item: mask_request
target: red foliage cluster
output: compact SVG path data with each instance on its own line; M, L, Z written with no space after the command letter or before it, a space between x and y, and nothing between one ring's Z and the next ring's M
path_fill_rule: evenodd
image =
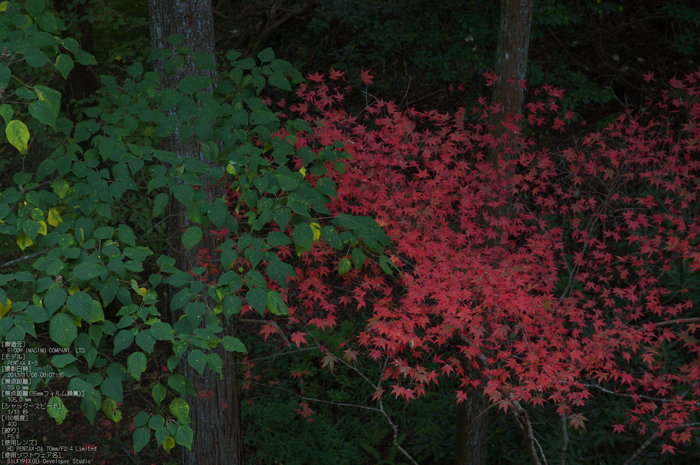
M340 291L329 279L341 257L320 245L302 259L294 292L301 307L294 310L290 320L324 328L335 324L339 307L364 309L371 314L359 340L373 358L390 356L392 368L385 373L395 395L411 399L444 376L458 376L464 389L456 394L462 400L468 387L482 385L490 399L506 410L513 400L537 405L553 401L561 413L572 413L597 391L615 393L633 401L628 424L644 433L650 428L667 433L676 443L689 440L689 424L700 398L700 345L695 334L700 325L697 303L684 298L682 276L700 269L698 194L700 190L700 73L674 82L661 100L649 104L644 116L622 115L600 130L577 138L570 135L568 146L554 147L538 140L564 140L574 115L558 113L563 91L545 86L538 102L529 103L522 125L509 124L504 134L496 139L488 122L493 109L482 100L471 113L463 110L454 115L398 109L392 102L375 101L353 117L341 107L346 89L342 73L332 73L333 87L317 74L297 91L303 102L283 109L287 116L302 117L314 125L314 133L296 133L296 146L318 149L340 140L352 158L346 170L330 164L326 167L339 185L340 199L331 206L333 211L373 216L393 240L391 260L401 272L397 279L385 275L373 260L343 276ZM299 333L293 342L305 342Z

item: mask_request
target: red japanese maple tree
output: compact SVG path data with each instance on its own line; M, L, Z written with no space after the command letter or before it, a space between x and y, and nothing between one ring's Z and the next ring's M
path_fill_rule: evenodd
M304 103L287 106L282 102L282 116L302 116L314 126L314 131L296 133L296 149L308 146L313 150L334 143L352 157L344 164L328 164L327 169L339 185L339 199L331 207L333 211L373 216L393 240L392 266L400 272L390 278L375 261L356 254L344 258L320 241L296 268L295 305L291 307L291 322L323 328L335 325L339 308L368 308L372 315L358 340L372 358L390 356L391 366L384 374L395 395L410 400L444 377L457 377L463 387L455 396L462 401L469 387L485 382L485 393L500 409L551 403L577 427L584 423L576 410L599 391L634 400L626 424L613 425L617 433L632 428L642 434L664 435L677 444L690 440L700 397L700 344L695 334L700 326L700 313L678 276L700 270L700 221L698 217L700 182L700 73L672 81L660 100L648 103L644 115L622 114L599 130L589 131L559 107L564 91L546 86L535 95L540 99L528 104L524 121L507 120L505 134L494 138L488 117L494 110L482 99L474 110L448 115L433 111L399 110L395 103L376 100L354 116L344 111L343 100L348 91L341 72L331 72L329 84L318 73L297 91ZM351 258L356 268L343 275L344 291L331 289L327 277ZM496 164L487 161L486 151L501 153ZM305 343L303 330L292 335L296 345ZM468 368L479 370L479 379L471 379ZM372 80L368 72L363 72L362 81Z

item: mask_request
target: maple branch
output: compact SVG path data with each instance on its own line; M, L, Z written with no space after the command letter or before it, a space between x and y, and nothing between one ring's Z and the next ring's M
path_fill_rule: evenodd
M660 435L660 431L657 431L643 443L622 465L630 465L636 458L640 456L643 451L652 444L655 439Z
M532 427L527 412L520 404L517 400L512 400L511 403L514 407L516 411L515 414L516 421L518 425L523 433L530 458L531 463L534 465L541 465L535 445L536 441L534 437ZM546 459L542 450L541 445L539 448L546 464Z
M596 388L606 393L619 396L631 398L635 400L638 398L664 403L670 403L675 402L671 399L656 398L644 395L639 394L635 395L628 394L615 392L604 388L598 385L592 384L585 384L584 382L583 386Z
M700 317L695 317L693 318L684 318L672 320L665 321L657 323L655 323L656 327L669 326L675 324L700 322Z
M398 429L386 412L384 411L383 402L380 398L379 401L381 414L382 413L392 428L393 432L393 443L397 448L411 463L415 465L419 465L408 452L399 445L397 441L398 437Z

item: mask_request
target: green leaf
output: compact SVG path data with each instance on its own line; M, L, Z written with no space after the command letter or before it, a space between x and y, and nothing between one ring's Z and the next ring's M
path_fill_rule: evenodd
M0 107L0 115L3 119L6 125L10 122L12 117L14 113L14 111L10 105L8 104L2 104Z
M5 132L9 143L19 150L22 155L27 155L28 143L30 135L26 125L22 122L17 120L13 120L6 126Z
M352 265L351 261L347 258L343 258L339 263L338 268L338 273L341 275L345 274L351 271L352 267Z
M54 116L53 110L50 105L46 102L39 100L37 100L29 104L29 114L43 123L52 127L53 127L56 122L56 116Z
M0 66L0 87L7 87L12 76L10 68L3 64L3 65Z
M246 293L246 302L262 316L264 313L267 303L268 298L265 290L258 287L255 287Z
M69 347L70 345L77 336L77 329L76 324L71 317L64 313L57 313L51 319L49 329L51 339L62 347Z
M122 404L123 404L123 389L122 384L120 380L113 377L108 377L102 382L101 387L101 392L107 396L113 399Z
M192 57L193 62L196 67L201 70L208 71L215 71L216 69L215 63L213 57L209 53L201 52L195 52Z
M136 344L142 349L149 354L153 352L155 343L155 338L151 335L150 331L139 331L135 337Z
M237 338L229 336L224 336L222 340L222 344L225 350L232 352L239 352L247 354L247 350L242 342Z
M74 62L70 56L66 54L61 54L56 57L55 66L63 77L66 80L70 72L74 67Z
M203 76L186 76L181 79L178 85L178 89L185 94L193 94L203 89L203 88L207 88L211 85L212 81L210 78Z
M351 257L353 262L355 266L358 270L361 269L362 266L366 260L366 256L364 252L360 249L356 248L352 250Z
M141 352L135 352L128 356L127 363L127 370L132 377L138 381L142 380L141 379L141 374L146 370L147 360L145 355Z
M182 395L191 394L195 393L190 380L182 375L176 374L171 376L168 380L168 386L177 392ZM169 361L169 367L170 365L170 359Z
M287 286L287 278L296 276L292 266L279 260L275 254L274 257L271 251L269 261L266 271L269 277L279 284L285 290Z
M192 226L187 229L183 235L182 240L183 247L190 248L197 244L201 241L203 236L201 228L197 226Z
M190 409L188 403L184 399L180 398L175 398L169 405L169 410L173 416L179 420L187 420L189 417L189 411Z
M152 389L152 395L155 401L159 406L165 397L166 395L166 391L165 387L160 384L156 384Z
M100 275L106 271L106 268L101 263L97 262L84 262L74 268L74 276L79 279L86 281L94 278Z
M169 198L168 194L164 193L160 193L155 196L153 206L153 217L157 217L164 213L168 202Z
M291 91L292 89L291 85L287 78L281 72L275 71L269 76L268 80L269 84L276 87L284 90Z
M65 303L67 295L65 290L56 286L50 288L46 295L44 299L44 306L49 313L52 314L61 307Z
M60 397L51 397L47 402L47 411L48 415L56 421L57 425L61 425L65 419L67 415L68 411Z
M207 359L205 355L202 351L198 349L194 349L188 353L187 358L189 365L193 367L202 376L206 367Z
M67 298L66 306L73 314L80 317L87 322L91 324L92 318L93 300L86 292L77 292Z
M279 293L275 291L269 291L268 296L267 308L272 314L277 315L288 315L289 313L287 305Z
M314 235L313 231L311 227L308 223L302 223L295 226L292 232L292 238L294 243L298 246L307 251L311 250L313 246L313 241Z
M141 450L147 445L150 440L150 432L148 428L142 427L143 428L138 428L134 431L133 435L134 453L138 453Z
M117 334L114 339L114 345L113 354L115 355L120 352L130 347L134 340L134 333L130 330L125 329L120 331Z
M191 450L191 445L193 441L193 431L190 427L186 425L178 426L175 436L175 441L179 444L184 446Z
M172 327L167 323L161 322L157 322L150 328L150 332L153 337L157 340L166 340L170 341L174 343L174 333Z
M132 229L126 225L122 224L118 227L119 235L119 239L123 242L131 246L131 247L135 247L135 235Z
M258 57L263 63L270 62L275 59L275 55L272 49L268 47L260 52L259 51Z

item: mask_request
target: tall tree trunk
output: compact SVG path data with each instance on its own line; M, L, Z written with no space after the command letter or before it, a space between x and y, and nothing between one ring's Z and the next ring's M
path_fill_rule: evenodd
M85 19L89 0L78 1L64 0L57 0L55 4L56 9L70 27L63 33L64 37L72 37L78 42L80 49L94 55L94 48L93 27L91 22ZM96 73L90 66L81 64L76 61L73 68L67 78L64 93L68 117L76 123L76 102L91 96L101 87L101 83Z
M526 77L527 57L534 0L501 0L499 32L494 73L500 77L492 89L491 103L501 106L501 111L491 116L491 123L495 126L494 135L497 139L506 131L502 123L513 115L521 114L524 100L524 85ZM458 405L456 457L456 465L482 465L486 463L488 419L485 413L488 403L481 389L474 389L468 393L467 400ZM487 155L493 163L498 163L498 153L493 151ZM480 375L473 369L469 376L474 379Z
M180 372L191 380L195 392L213 393L213 397L203 397L191 396L186 399L190 405L190 413L194 435L192 450L183 449L183 465L239 465L243 463L237 363L235 353L226 351L220 345L216 351L223 361L223 379L216 373L208 369L202 377L188 363L182 362L179 367ZM182 34L185 38L184 45L196 52L205 52L214 56L214 44L211 0L149 0L151 40L152 48L168 48L167 37L173 34ZM182 231L192 224L183 205L173 199L169 203L169 241L179 269L189 270L197 266L199 251L206 248L213 259L217 259L215 238L205 231L203 242L187 250L182 246ZM161 149L177 153L179 157L197 157L204 162L211 163L203 154L201 144L194 140L184 141L176 134L161 141ZM186 60L185 66L173 76L168 75L162 62L157 62L154 69L161 74L163 86L175 88L183 77L190 75L204 75L216 80L216 73L197 69L191 60ZM199 178L212 201L223 194L212 185L209 176ZM227 328L220 334L233 336L233 325L222 325ZM170 316L173 324L179 319L181 311ZM214 302L210 299L207 304L213 310Z

